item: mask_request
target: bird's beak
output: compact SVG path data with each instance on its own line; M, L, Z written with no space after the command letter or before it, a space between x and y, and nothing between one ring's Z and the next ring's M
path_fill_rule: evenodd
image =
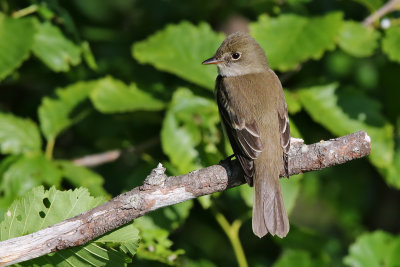
M217 58L213 57L211 58L210 58L202 62L202 64L206 65L211 64L218 64L223 62L223 60L215 59Z

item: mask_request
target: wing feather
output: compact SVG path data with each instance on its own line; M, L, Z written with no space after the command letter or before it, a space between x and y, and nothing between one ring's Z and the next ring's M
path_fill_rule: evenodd
M258 127L255 121L245 121L243 116L240 115L233 107L228 93L222 81L222 77L218 75L216 84L217 92L216 91L217 98L217 102L222 120L224 126L234 152L241 165L246 177L247 182L252 186L252 178L254 174L254 164L253 160L257 158L262 152L263 148Z

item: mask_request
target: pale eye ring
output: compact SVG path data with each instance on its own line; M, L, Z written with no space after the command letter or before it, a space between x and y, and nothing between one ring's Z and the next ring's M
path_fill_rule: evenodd
M232 59L234 60L238 60L241 56L242 55L238 52L233 52L231 55Z

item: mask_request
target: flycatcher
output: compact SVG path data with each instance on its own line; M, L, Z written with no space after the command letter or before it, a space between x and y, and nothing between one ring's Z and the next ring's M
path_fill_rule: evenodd
M280 81L276 74L270 69L264 51L252 37L242 31L230 35L225 39L213 57L204 61L203 64L216 64L219 72L216 81L216 95L220 116L236 157L239 161L244 172L247 183L255 188L252 223L253 233L261 238L268 233L281 237L285 237L289 230L289 223L281 191L279 174L283 161L286 174L288 178L288 154L290 146L290 129L286 102Z

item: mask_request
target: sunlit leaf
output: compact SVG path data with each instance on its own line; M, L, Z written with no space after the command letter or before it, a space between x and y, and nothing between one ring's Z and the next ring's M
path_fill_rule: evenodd
M54 26L47 22L38 25L38 31L35 36L35 40L33 48L33 53L41 60L51 69L56 72L63 71L69 71L70 65L73 66L80 64L81 60L81 48L66 38L58 27Z
M357 238L356 242L351 245L349 250L349 254L344 259L344 263L348 266L358 267L359 266L384 266L393 267L398 266L400 258L398 251L400 247L400 236L394 236L388 233L381 231L375 231L375 232L363 234Z
M252 35L260 44L264 49L272 69L276 69L283 71L294 69L301 63L310 59L318 59L322 57L323 53L327 50L331 50L335 48L335 41L338 35L342 25L342 13L335 12L319 17L311 17L311 18L290 14L281 15L275 19L262 14L259 18L258 21L250 24L250 30Z
M6 16L2 13L0 13L0 80L1 80L11 73L22 64L23 61L27 59L34 42L35 27L35 23L34 19L30 18L13 19Z
M297 94L303 106L313 119L338 136L349 134L364 129L371 138L371 153L369 158L373 164L379 167L387 167L391 165L394 151L393 130L393 126L381 115L379 102L369 98L356 91L337 91L338 84L328 84L330 85L317 86L299 90Z
M5 219L0 225L0 240L5 240L14 237L25 235L39 230L79 214L97 206L106 200L103 198L97 198L91 197L86 189L76 189L73 191L58 191L53 187L47 191L41 186L35 188L21 199L15 201L9 208L5 215ZM51 264L53 266L65 266L65 258L70 266L103 266L106 264L113 266L122 266L130 260L123 251L128 251L133 255L136 250L135 243L136 245L138 240L138 232L133 226L127 226L127 229L121 228L115 234L112 232L102 237L104 240L99 239L87 245L57 252L23 263L24 266ZM122 251L118 251L112 248L105 248L104 243L112 243L115 245L120 246ZM125 233L125 237L121 238L121 233Z
M161 134L162 146L164 153L168 155L171 161L178 169L182 174L202 167L199 157L199 152L196 148L201 142L203 138L202 127L208 131L212 130L216 131L216 125L219 121L217 105L214 101L203 97L196 96L189 90L185 88L180 88L175 92L171 103L163 122Z
M96 85L96 82L78 82L67 87L56 91L57 98L52 98L44 97L38 112L39 114L40 126L45 136L48 140L54 139L57 135L80 119L85 113L84 111L72 113L81 102L85 100Z
M357 22L351 21L346 21L343 26L340 32L339 37L338 43L341 48L346 52L354 56L359 57L364 57L371 56L374 52L378 45L378 40L380 36L379 32L372 28L368 28Z
M30 120L21 118L10 114L0 113L0 152L4 154L16 154L38 152L41 150L42 143L40 133L38 128L36 124Z
M118 229L99 238L94 241L96 243L106 243L119 244L121 249L122 250L126 253L128 252L133 256L135 255L140 241L139 232L137 228L136 228L131 224L130 224L126 226Z
M104 113L125 112L139 110L161 110L164 106L163 102L152 96L148 93L137 88L135 84L128 86L122 82L111 77L107 77L98 81L95 91L93 90L90 97L96 109Z
M400 45L399 47L400 39L400 26L393 26L386 30L385 35L382 42L382 49L392 61L395 61L400 63Z
M77 189L73 191L59 191L52 187L49 191L44 190L43 185L35 188L21 199L14 201L7 212L4 220L0 225L0 240L5 240L14 237L25 235L39 230L56 223L72 217L90 209L104 202L104 198L95 198L91 197L86 189Z
M164 29L154 34L143 41L134 44L132 50L133 56L141 63L147 63L151 64L160 70L169 72L189 81L206 88L214 89L215 79L217 75L216 67L208 66L204 66L200 63L213 56L224 38L222 34L218 34L213 31L207 23L201 23L197 26L187 22L183 22L176 25L169 25Z

